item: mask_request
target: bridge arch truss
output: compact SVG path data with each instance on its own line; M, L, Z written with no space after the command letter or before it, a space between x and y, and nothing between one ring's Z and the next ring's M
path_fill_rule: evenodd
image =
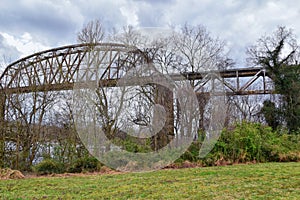
M119 79L124 73L129 66L128 59L132 62L139 62L141 54L139 54L137 48L119 44L105 43L101 44L85 44L71 45L52 49L34 54L19 60L7 66L0 78L2 92L7 94L12 93L26 93L36 91L71 90L76 80L87 81Z

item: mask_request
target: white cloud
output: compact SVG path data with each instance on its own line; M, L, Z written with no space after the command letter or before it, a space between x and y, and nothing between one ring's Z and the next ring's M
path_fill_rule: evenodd
M7 65L15 60L20 57L20 52L13 46L7 43L6 39L5 39L1 33L0 34L0 75L1 75L4 69Z
M45 45L35 41L32 37L31 34L26 32L24 33L19 37L14 36L6 33L1 33L0 31L0 33L3 37L5 39L5 43L9 44L11 46L16 48L19 53L20 51L20 57L24 57L32 54L39 51L48 49L49 47Z
M137 13L138 9L137 6L130 3L130 4L125 5L121 7L120 8L121 13L126 19L127 24L137 27L136 26L140 25L139 24L139 16L138 18Z

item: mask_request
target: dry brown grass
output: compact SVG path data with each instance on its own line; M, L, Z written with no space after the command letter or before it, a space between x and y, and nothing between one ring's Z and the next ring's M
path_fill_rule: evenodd
M26 177L21 173L21 172L17 170L14 170L7 168L3 169L0 169L0 179L22 179Z

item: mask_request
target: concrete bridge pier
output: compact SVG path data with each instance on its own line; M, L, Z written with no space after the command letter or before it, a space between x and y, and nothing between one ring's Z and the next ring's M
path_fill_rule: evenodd
M151 138L151 145L152 149L156 151L160 149L169 144L169 143L174 137L174 111L173 102L174 98L173 95L173 91L164 86L160 85L156 84L158 85L155 85L154 96L154 100L155 104L159 104L159 105L163 106L164 109L166 113L166 120L164 125L162 129L155 135ZM162 120L162 117L160 112L158 112L154 111L153 118L155 120Z

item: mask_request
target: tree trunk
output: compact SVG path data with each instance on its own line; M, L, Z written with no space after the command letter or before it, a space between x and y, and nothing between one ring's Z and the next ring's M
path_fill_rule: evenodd
M0 94L0 168L3 167L4 167L4 163L5 149L5 103L6 99L4 94Z

